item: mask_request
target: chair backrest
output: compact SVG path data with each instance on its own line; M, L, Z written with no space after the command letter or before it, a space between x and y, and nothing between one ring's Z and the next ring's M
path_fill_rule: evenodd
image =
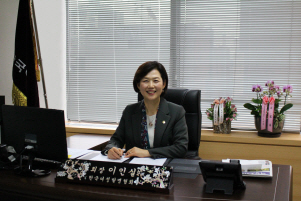
M200 142L201 136L201 128L202 118L200 106L201 95L201 91L199 90L193 90L177 88L168 88L164 97L167 101L183 106L186 112L185 119L186 117L186 122L188 129L189 140L188 149L188 155L193 155L198 156L198 150ZM143 98L141 94L139 93L138 97L138 101L142 100Z

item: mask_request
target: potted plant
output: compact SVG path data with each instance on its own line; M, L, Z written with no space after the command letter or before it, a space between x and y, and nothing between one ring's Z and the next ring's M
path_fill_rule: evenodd
M282 91L279 86L275 85L274 81L267 81L265 85L268 89L267 91L263 91L262 87L259 85L254 85L252 88L252 92L256 92L257 98L253 98L252 101L255 104L248 103L244 103L244 107L250 110L252 115L254 115L255 123L256 128L259 136L268 137L278 137L281 135L284 124L285 117L284 112L291 108L294 105L291 103L286 103L288 97L292 97L291 93L292 93L293 89L291 85L287 85L283 87ZM284 103L281 109L279 110L281 99L284 95Z
M227 134L231 132L231 122L237 118L237 109L235 105L231 103L233 99L229 97L225 98L220 97L222 98L216 99L215 99L211 105L211 107L206 110L206 112L207 118L213 122L213 129L214 133L225 133ZM218 119L216 124L214 124L214 115L215 113ZM220 116L223 115L222 119L222 123L220 117ZM219 111L222 109L223 112Z

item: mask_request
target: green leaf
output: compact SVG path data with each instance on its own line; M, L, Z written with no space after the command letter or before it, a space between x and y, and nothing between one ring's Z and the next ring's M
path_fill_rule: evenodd
M279 128L278 127L278 121L275 121L274 126L275 129Z
M279 122L281 122L285 119L285 115L283 114L279 114L278 116Z
M281 108L280 113L282 113L282 114L286 111L292 107L293 107L293 104L291 103L287 103L289 104L284 105L282 109Z
M245 103L243 106L247 109L252 110L252 111L256 110L256 107L253 105L249 103Z
M252 102L258 104L262 104L262 100L260 99L254 99L253 97Z
M282 99L275 99L275 104L278 104L281 100Z
M207 117L208 119L212 121L213 119L213 117L209 117L211 116Z
M254 110L250 113L255 116L261 116L258 114L260 113L256 111Z

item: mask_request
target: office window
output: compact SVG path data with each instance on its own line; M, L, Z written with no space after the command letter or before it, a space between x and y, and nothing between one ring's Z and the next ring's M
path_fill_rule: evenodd
M169 75L170 87L177 87L202 90L201 105L203 116L203 127L209 127L213 124L206 118L205 111L210 105L214 98L230 96L234 99L233 103L238 106L238 120L232 122L232 127L238 129L254 129L254 120L249 110L243 109L243 104L255 98L256 94L251 92L252 85L259 84L263 87L267 80L274 80L276 84L282 86L290 83L294 87L293 97L288 100L295 105L286 113L285 130L300 132L300 104L297 100L301 98L300 82L301 73L300 69L301 59L301 1L276 1L272 0L252 1L229 0L225 1L203 0L192 0L128 1L116 0L112 1L90 0L67 0L67 115L69 120L76 121L118 122L126 105L137 101L137 95L132 88L132 80L137 67L145 61L157 60L165 66Z

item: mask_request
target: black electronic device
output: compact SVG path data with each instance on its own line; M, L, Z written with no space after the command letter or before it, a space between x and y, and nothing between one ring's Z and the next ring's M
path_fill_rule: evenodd
M0 122L2 122L2 111L1 106L5 104L5 96L0 96Z
M18 170L20 174L24 174L28 176L40 176L44 174L49 174L49 170L39 171L34 170L41 167L34 167L33 160L40 162L39 166L47 163L59 163L64 161L68 158L67 149L65 123L64 111L51 109L29 107L6 105L2 105L3 129L3 143L13 147L17 153L21 155L20 169ZM22 159L27 158L27 164L24 168L25 163L22 164Z
M227 194L232 195L235 189L243 189L247 188L242 178L242 174L241 165L238 161L232 161L229 163L220 162L212 161L201 161L199 164L203 177L204 181L206 182L205 191L207 193L212 193L216 190L220 191L224 191L224 194Z
M17 155L13 147L12 146L8 146L5 144L0 144L0 169L10 169L15 167L16 164L17 166L17 160L16 162Z

